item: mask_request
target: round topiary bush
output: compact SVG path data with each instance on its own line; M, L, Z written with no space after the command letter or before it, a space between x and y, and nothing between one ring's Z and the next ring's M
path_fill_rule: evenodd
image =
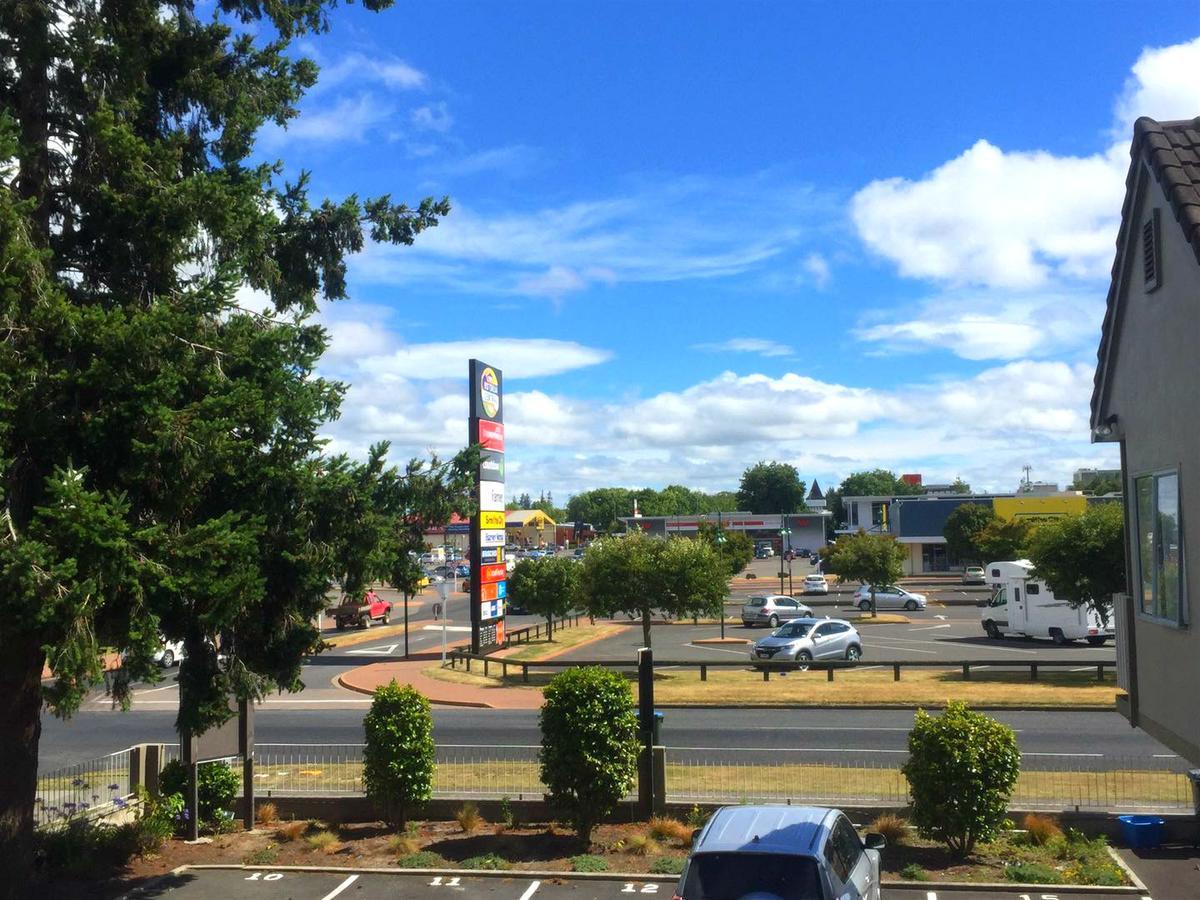
M547 786L551 802L565 813L583 842L589 842L592 830L632 788L636 776L638 749L638 729L630 685L620 675L599 666L568 670L555 677L546 688L540 718L542 745L540 756L542 782Z
M389 824L403 827L410 811L429 800L432 794L435 759L435 747L432 735L433 721L428 700L411 686L400 686L393 681L376 689L371 707L364 719L365 745L363 756L363 778L366 792Z
M901 768L908 780L913 801L911 821L923 836L942 841L952 850L962 856L969 854L977 842L992 839L1002 827L1011 794L1019 773L1020 757L1014 730L990 717L972 711L961 701L951 701L941 715L934 717L919 709L908 739L909 761Z
M197 772L198 815L202 823L217 823L220 814L228 811L236 797L240 781L239 775L223 762L216 761L199 764ZM187 768L181 760L172 760L163 767L159 781L159 792L162 797L166 798L176 794L186 798Z

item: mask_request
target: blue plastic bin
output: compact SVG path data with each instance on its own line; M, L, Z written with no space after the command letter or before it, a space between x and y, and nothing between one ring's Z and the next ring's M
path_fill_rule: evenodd
M1165 820L1159 816L1139 815L1120 815L1117 820L1121 823L1123 835L1128 848L1156 848L1161 845Z

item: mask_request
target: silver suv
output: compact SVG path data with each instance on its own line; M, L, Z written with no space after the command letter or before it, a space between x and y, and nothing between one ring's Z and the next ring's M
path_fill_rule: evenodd
M791 621L777 628L771 635L760 640L751 647L750 659L755 662L793 660L802 664L817 659L843 659L855 661L862 657L862 643L860 635L850 623L844 620L805 618Z
M804 617L811 617L813 613L811 608L789 596L773 594L750 597L742 607L741 619L744 626L766 625L775 628L783 621Z
M843 812L829 808L764 805L723 807L717 810L697 836L675 892L678 900L725 900L729 898L797 898L811 900L880 900L880 851L886 843L882 835L869 833L863 842Z

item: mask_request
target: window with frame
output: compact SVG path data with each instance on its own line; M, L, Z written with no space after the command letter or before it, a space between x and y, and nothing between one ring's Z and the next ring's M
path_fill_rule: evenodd
M1183 566L1181 525L1179 503L1179 478L1177 470L1134 477L1134 487L1139 605L1141 614L1179 626L1187 624L1186 605L1183 601Z

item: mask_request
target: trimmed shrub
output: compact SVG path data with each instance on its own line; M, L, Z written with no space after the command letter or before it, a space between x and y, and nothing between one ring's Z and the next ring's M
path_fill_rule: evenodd
M429 851L421 851L399 857L396 862L398 868L445 868L447 864L445 859L435 852Z
M1061 873L1055 869L1040 863L1023 862L1006 866L1005 871L1005 876L1009 881L1021 883L1046 884L1059 884L1064 882Z
M238 774L222 761L200 763L197 773L198 814L201 822L214 823L228 818L218 813L226 813L236 797L240 780ZM163 767L160 777L160 793L164 798L176 793L186 799L187 779L187 768L181 760L172 760Z
M929 875L923 867L915 863L909 863L902 868L900 872L901 878L908 881L926 881L930 880Z
M909 759L901 769L909 782L912 798L912 820L923 836L944 842L958 856L967 856L978 842L991 839L999 832L1019 773L1020 757L1015 734L1011 728L985 715L971 711L961 701L951 701L941 715L934 717L920 709L908 738Z
M403 827L409 813L431 798L435 761L435 748L432 735L433 722L428 700L410 686L399 686L394 680L376 689L371 707L364 719L365 747L363 753L363 779L367 794L390 825Z
M341 849L341 844L337 835L330 831L324 830L312 835L307 838L307 843L310 850L321 851L331 854Z
M603 857L589 854L583 854L571 858L571 863L572 871L579 872L603 872L609 870L609 864Z
M506 870L511 867L509 862L495 853L490 853L485 855L470 857L463 860L460 864L461 868L465 869L482 870Z
M625 852L641 856L655 856L662 852L662 846L652 836L644 834L633 834L624 843Z
M269 843L264 846L248 853L243 858L243 864L249 866L264 866L273 864L277 858L279 846L273 843Z
M649 869L652 874L672 875L681 875L685 861L685 857L673 856L661 856L654 859L651 863Z
M566 671L553 678L545 690L540 719L542 746L540 757L541 780L546 784L551 802L565 813L582 841L589 842L592 830L633 787L637 768L638 730L631 689L627 681L616 673L600 667L585 667Z

